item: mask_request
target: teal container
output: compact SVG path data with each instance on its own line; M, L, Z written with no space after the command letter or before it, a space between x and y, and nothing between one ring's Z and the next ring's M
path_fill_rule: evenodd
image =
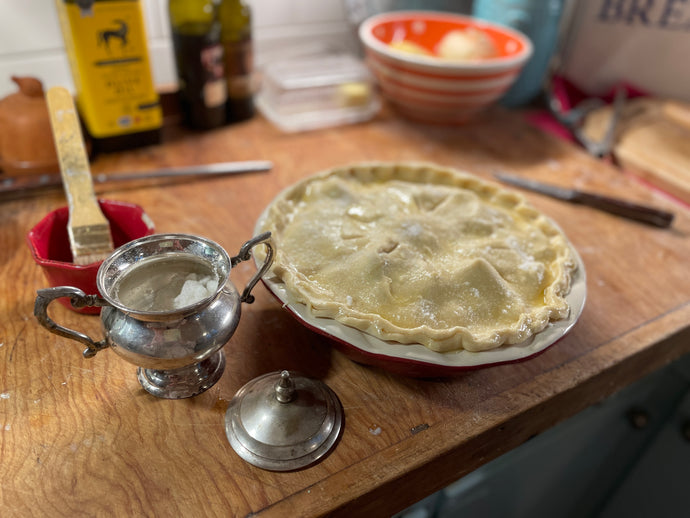
M474 0L472 13L475 17L514 28L525 34L532 41L534 49L532 56L523 69L518 79L504 96L500 99L500 104L510 107L518 107L530 103L541 91L543 81L547 73L550 60L555 50L559 34L560 22L564 5L566 0Z

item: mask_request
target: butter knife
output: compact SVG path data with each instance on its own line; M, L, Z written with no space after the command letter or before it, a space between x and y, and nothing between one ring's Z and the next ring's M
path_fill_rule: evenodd
M505 183L543 194L558 199L587 206L629 219L664 228L669 227L674 219L674 214L666 211L620 199L575 189L565 188L501 172L494 172L494 176L499 180Z

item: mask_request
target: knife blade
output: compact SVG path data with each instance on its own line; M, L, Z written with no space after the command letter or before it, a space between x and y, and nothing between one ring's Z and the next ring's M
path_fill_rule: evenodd
M98 184L117 181L152 179L166 177L194 177L219 176L233 174L269 171L272 167L272 162L264 160L226 162L189 166L164 168L151 171L130 172L122 173L99 173L93 174L93 184ZM29 175L21 177L13 177L3 178L0 174L0 195L14 194L19 195L40 189L62 187L62 180L60 174L46 174L44 175Z
M605 212L662 228L670 227L674 218L674 214L666 211L620 199L585 191L557 186L526 178L501 172L494 172L494 177L505 183L552 197L558 199L591 207Z

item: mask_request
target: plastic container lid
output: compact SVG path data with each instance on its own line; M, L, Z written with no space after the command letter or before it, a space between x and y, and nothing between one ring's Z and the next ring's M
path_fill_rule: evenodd
M374 116L380 108L380 101L376 93L372 76L361 61L348 54L333 54L290 59L269 64L265 67L262 87L256 99L257 106L263 115L282 130L288 132L303 131L364 121Z

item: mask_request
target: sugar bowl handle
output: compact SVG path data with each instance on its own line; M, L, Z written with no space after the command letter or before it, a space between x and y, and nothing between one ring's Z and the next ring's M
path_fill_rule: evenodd
M271 232L264 232L247 241L241 248L237 256L231 258L231 265L234 267L241 262L251 258L251 249L262 243L266 248L266 256L263 263L254 276L250 279L241 296L240 301L250 304L254 302L254 297L251 293L251 291L257 283L270 267L273 261L274 251L271 241Z
M87 295L81 290L75 287L63 286L43 289L37 291L37 296L34 307L34 315L40 324L54 334L75 340L87 346L82 355L86 358L92 357L101 350L107 348L108 345L105 339L98 342L95 341L85 334L61 326L54 322L47 314L47 309L50 303L56 299L62 297L70 297L72 306L79 308L89 306L96 306L100 307L108 305L106 301L96 295Z

